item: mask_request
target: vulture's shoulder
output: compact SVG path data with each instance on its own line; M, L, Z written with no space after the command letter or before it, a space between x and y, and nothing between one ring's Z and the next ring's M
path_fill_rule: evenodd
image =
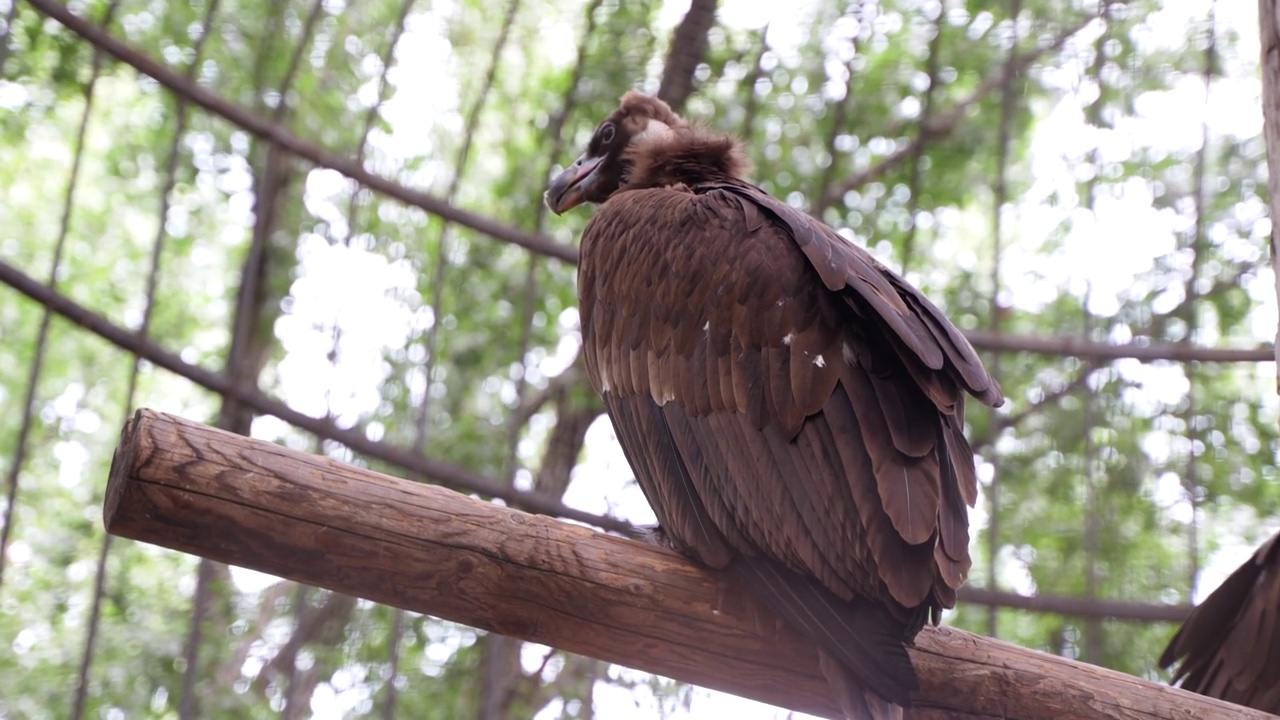
M885 360L884 351L899 358L907 371L941 410L955 413L960 404L960 387L993 407L1004 401L997 382L987 373L973 348L938 308L919 291L828 226L747 183L729 180L688 187L637 189L619 193L601 206L583 234L580 291L586 311L606 286L615 294L612 340L634 347L643 338L664 344L674 338L677 351L692 352L697 333L731 332L745 346L782 345L799 330L815 327L824 345L837 328L854 328L880 360L864 359L873 365ZM712 344L718 350L729 351L728 337ZM676 330L669 339L665 328Z
M742 208L747 225L767 222L776 227L799 248L810 266L828 290L842 295L859 318L874 321L902 359L912 366L912 374L926 386L925 375L940 373L952 377L970 393L988 405L998 406L1004 401L998 383L989 375L971 345L940 309L921 292L874 258L871 254L842 236L826 224L745 182L714 186L714 190L733 197Z

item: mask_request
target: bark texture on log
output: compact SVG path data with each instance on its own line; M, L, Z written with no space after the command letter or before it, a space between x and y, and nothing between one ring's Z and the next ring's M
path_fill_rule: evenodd
M103 515L110 532L540 643L813 714L837 716L812 648L727 576L700 568L673 552L469 498L447 489L405 481L144 409L126 425L112 465ZM1262 718L1268 715L1107 670L945 627L923 631L910 655L922 680L912 717L1053 718Z

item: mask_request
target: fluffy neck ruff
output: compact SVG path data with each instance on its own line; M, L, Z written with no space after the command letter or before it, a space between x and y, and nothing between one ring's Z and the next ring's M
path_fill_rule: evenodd
M671 129L627 150L630 169L624 187L635 188L666 187L680 184L691 186L709 182L743 178L749 164L734 138L694 128L682 127Z

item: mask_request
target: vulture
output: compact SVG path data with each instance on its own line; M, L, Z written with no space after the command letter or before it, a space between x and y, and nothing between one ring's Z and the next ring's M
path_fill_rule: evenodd
M1163 669L1179 662L1173 680L1184 689L1275 714L1280 714L1280 532L1261 545L1253 556L1236 570L1188 616L1160 657L1159 664Z
M704 564L736 574L785 621L812 640L841 710L851 716L899 717L919 684L905 648L923 626L952 605L970 567L967 510L977 495L975 463L962 429L965 393L996 407L1002 393L966 339L924 295L835 231L743 179L746 163L736 139L689 124L658 99L632 91L595 130L584 153L549 183L544 200L557 215L585 202L599 205L582 234L578 278L583 356L589 379L603 399L622 449L658 519L664 542Z

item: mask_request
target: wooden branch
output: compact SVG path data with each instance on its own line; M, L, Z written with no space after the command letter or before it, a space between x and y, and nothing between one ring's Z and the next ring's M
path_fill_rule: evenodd
M979 587L963 586L958 592L959 602L983 605L998 608L1008 608L1056 614L1087 619L1110 619L1133 622L1183 622L1191 612L1192 606L1147 603L1084 597L1068 597L1049 595L1025 595Z
M1271 223L1270 241L1271 260L1277 297L1280 301L1280 16L1276 0L1259 0L1260 43L1262 74L1262 99L1264 122L1263 131L1267 154L1269 200ZM1275 359L1277 363L1277 392L1280 392L1280 327L1278 327L1275 344Z
M621 664L830 718L836 711L810 645L784 628L772 613L724 576L698 567L670 551L478 501L438 487L413 483L143 409L126 425L112 465L103 515L109 532L189 552ZM924 630L910 654L922 680L912 717L1091 718L1264 718L1264 714L1121 674L949 628Z
M370 440L361 430L339 428L329 419L308 416L265 394L259 388L234 383L225 376L186 361L147 336L119 325L23 272L18 268L0 259L0 283L10 287L58 315L119 348L219 395L229 396L260 413L274 416L317 437L338 442L367 457L374 458L448 486L497 498L526 510L574 520L612 531L627 533L631 529L629 524L612 517L591 514L534 493L519 491L493 478L381 441ZM1198 351L1198 356L1173 358L1207 361L1253 361L1270 359L1270 349L1242 350L1129 345L1111 346L1068 339L1065 349L1085 352L1085 357L1131 357L1135 353L1164 349ZM1032 352L1049 352L1055 340L1025 336L1003 335L978 336L977 331L970 331L977 348ZM1144 360L1158 359L1166 355L1156 353L1141 356Z
M705 59L709 45L708 33L715 24L717 0L692 0L690 8L673 34L658 91L656 96L665 102L677 113L681 113L688 97L692 94L696 69Z
M532 252L572 262L577 260L577 248L560 244L544 236L534 235L479 214L456 207L441 199L371 172L355 159L325 149L299 137L275 122L254 113L191 81L135 48L113 37L101 28L75 14L66 6L55 0L29 0L30 5L44 15L60 23L87 43L150 77L180 97L264 140L271 142L318 166L334 170L377 192L493 238L523 247Z
M1075 357L1085 360L1099 361L1132 358L1146 362L1160 360L1183 362L1262 362L1272 360L1275 350L1271 347L1243 348L1216 348L1164 343L1132 342L1120 344L1090 341L1075 337L1050 337L1014 334L975 329L961 331L976 349L1003 352L1022 352L1042 355Z
M316 418L305 414L265 394L254 385L234 382L226 376L187 362L148 337L121 327L0 260L0 281L84 329L133 354L221 396L231 397L260 413L274 416L317 437L336 441L365 456L378 459L441 484L499 499L532 512L551 514L619 532L629 532L632 528L628 523L608 516L599 516L566 506L558 500L515 489L509 485L462 467L421 454L385 441L374 441L358 429L337 427L330 418Z
M1045 55L1058 51L1077 34L1094 21L1094 16L1076 18L1070 26L1058 33L1054 39L1045 45L1029 50L1007 66L1005 72L988 74L976 88L946 112L921 123L918 133L909 141L898 146L895 150L875 164L846 178L840 185L830 188L820 201L822 207L833 206L847 192L879 178L911 157L916 152L915 145L929 143L946 137L959 127L969 108L983 99L994 90L1002 86L1006 72L1018 73L1023 71Z

